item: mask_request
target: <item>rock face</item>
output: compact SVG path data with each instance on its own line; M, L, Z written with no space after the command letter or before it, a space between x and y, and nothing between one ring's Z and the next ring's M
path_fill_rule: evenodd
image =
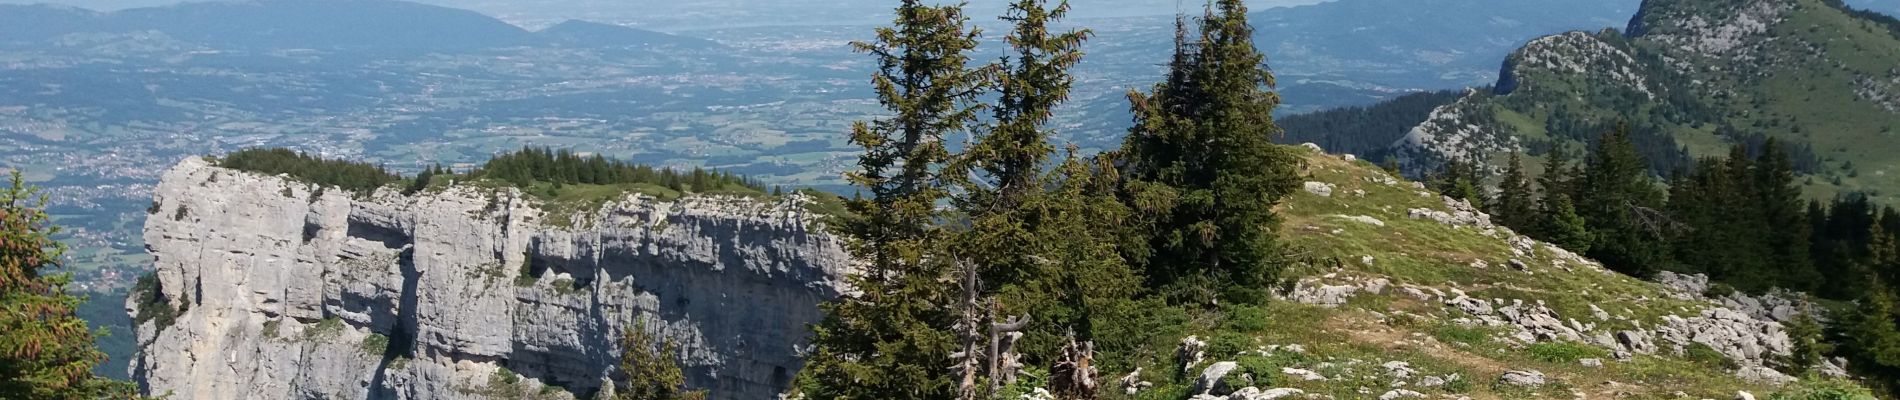
M845 291L843 279L855 264L795 195L777 203L719 197L691 197L671 203L633 194L591 212L577 211L572 218L553 218L515 190L456 186L408 197L390 189L362 195L216 167L200 159L187 159L169 171L155 191L155 205L144 232L148 250L155 256L159 290L128 300L128 310L166 306L180 311L167 326L157 320L141 322L132 375L148 393L200 399L274 398L425 399L563 397L587 398L613 376L619 350L616 339L636 321L676 343L691 386L709 389L716 399L766 399L783 390L802 363L796 350L821 314L815 305Z

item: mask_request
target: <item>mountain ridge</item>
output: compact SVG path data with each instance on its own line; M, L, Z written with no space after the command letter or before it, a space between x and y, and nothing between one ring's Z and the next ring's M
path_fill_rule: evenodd
M1815 162L1806 172L1820 180L1808 190L1821 198L1847 191L1889 193L1900 184L1886 173L1894 141L1881 139L1900 126L1900 80L1900 36L1833 0L1755 0L1737 3L1684 0L1647 0L1625 31L1573 32L1538 39L1512 53L1493 92L1473 95L1443 107L1446 115L1460 109L1459 117L1419 125L1410 136L1391 145L1392 153L1415 177L1451 160L1497 163L1505 152L1526 151L1539 156L1555 148L1578 152L1619 119L1631 125L1659 177L1697 157L1723 155L1728 145L1773 137L1792 144Z

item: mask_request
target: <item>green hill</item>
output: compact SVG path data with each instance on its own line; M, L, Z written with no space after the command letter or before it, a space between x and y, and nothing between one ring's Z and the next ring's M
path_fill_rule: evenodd
M1487 216L1360 160L1311 152L1306 158L1306 189L1289 198L1279 209L1285 220L1282 234L1302 261L1291 272L1296 282L1265 308L1229 307L1213 315L1192 318L1178 334L1194 336L1195 350L1148 365L1133 380L1153 383L1133 398L1176 399L1188 397L1205 374L1233 361L1226 390L1253 394L1298 392L1341 398L1456 398L1489 399L1556 398L1736 398L1740 391L1764 398L1873 399L1851 383L1815 375L1792 380L1778 371L1787 336L1782 325L1759 311L1724 307L1742 296L1729 293L1722 301L1705 298L1695 278L1675 277L1672 284L1647 282L1605 270L1595 262L1492 225ZM1806 397L1821 392L1842 393L1840 397ZM1231 394L1227 399L1275 398Z
M1812 178L1808 193L1825 198L1842 191L1865 191L1890 201L1900 190L1900 173L1895 156L1900 150L1900 56L1900 23L1883 15L1857 11L1834 0L1648 0L1625 31L1573 32L1533 40L1507 58L1494 91L1472 94L1441 109L1396 144L1391 153L1412 172L1425 172L1449 160L1492 160L1514 149L1541 155L1556 147L1577 151L1619 120L1631 124L1659 176L1697 157L1723 155L1733 143L1758 143L1769 136L1796 145L1796 163Z

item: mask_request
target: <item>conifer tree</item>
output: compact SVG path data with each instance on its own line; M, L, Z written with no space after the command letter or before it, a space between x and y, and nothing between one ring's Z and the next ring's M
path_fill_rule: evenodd
M1432 189L1454 199L1468 201L1477 206L1485 206L1489 205L1483 190L1483 178L1480 173L1480 167L1476 162L1463 160L1454 160L1444 164L1429 180Z
M93 375L94 366L104 361L105 355L95 347L96 333L74 313L84 300L66 293L71 275L51 273L50 269L59 267L64 245L51 239L59 230L44 211L46 198L24 183L22 172L15 170L6 188L0 188L0 399L75 399L130 398L135 389L130 383L107 380Z
M1558 193L1574 199L1576 194L1573 188L1573 182L1577 174L1570 160L1570 153L1560 146L1551 148L1546 155L1546 160L1542 175L1537 178L1539 187L1542 194L1541 200L1547 202L1555 198ZM1549 209L1548 203L1542 208Z
M1131 109L1136 121L1116 158L1122 161L1128 184L1127 198L1131 207L1150 217L1152 251L1144 265L1153 284L1179 303L1213 304L1217 298L1245 302L1262 300L1281 267L1281 254L1273 232L1279 221L1271 209L1297 186L1297 157L1270 144L1269 140L1282 132L1273 124L1272 111L1279 103L1273 75L1264 67L1264 57L1253 45L1253 28L1247 23L1246 7L1241 0L1217 0L1201 20L1198 36L1190 42L1181 28L1168 78L1147 93L1130 92Z
M1842 325L1843 336L1847 339L1846 350L1855 359L1849 365L1858 365L1863 371L1880 376L1892 377L1900 373L1900 326L1895 325L1900 319L1900 308L1896 308L1896 300L1893 292L1875 278L1867 291L1857 302L1856 308L1843 318Z
M906 0L897 5L893 26L877 29L875 41L854 43L856 50L872 55L879 63L873 82L879 101L893 114L887 118L853 124L851 142L863 148L858 170L847 174L848 181L871 194L846 203L855 216L837 223L850 251L865 262L864 271L851 279L857 293L823 305L827 317L814 327L813 346L798 384L804 396L826 399L937 399L953 397L957 389L946 372L958 341L951 328L958 318L951 306L959 302L943 283L954 260L944 255L937 203L948 195L944 178L938 175L951 157L944 144L946 137L963 132L979 110L971 102L982 88L982 75L968 66L979 32L969 27L960 5L930 6L919 0Z
M989 319L1017 316L1033 317L1017 347L1032 364L1055 352L1071 332L1082 341L1094 340L1094 325L1110 322L1111 311L1132 300L1140 284L1116 252L1109 224L1124 219L1126 212L1106 193L1089 190L1096 185L1092 171L1072 154L1054 169L1049 161L1054 151L1047 139L1056 135L1045 126L1059 104L1067 100L1074 79L1068 71L1081 59L1080 45L1091 35L1087 30L1053 32L1049 25L1060 20L1070 8L1066 2L1051 4L1046 0L1017 0L1002 19L1014 25L1006 40L1015 52L996 66L996 104L991 108L993 118L972 145L954 157L945 178L954 184L953 206L970 225L954 232L954 256L979 270L981 295L999 300L1002 315L988 315Z
M1513 152L1509 159L1506 171L1499 185L1499 192L1493 209L1500 223L1515 230L1528 232L1534 230L1538 218L1537 214L1536 194L1531 181L1524 169L1521 153Z
M1795 178L1793 163L1788 153L1779 142L1771 138L1764 144L1753 174L1758 220L1766 257L1763 261L1769 274L1779 279L1771 281L1783 288L1806 292L1818 288L1822 278L1814 267L1810 258L1812 233L1808 228L1802 201L1802 190Z
M1628 125L1618 124L1617 128L1605 134L1590 159L1577 191L1579 213L1588 223L1595 240L1587 254L1615 270L1640 277L1647 277L1667 266L1669 259L1662 239L1672 223L1661 210L1663 194L1648 174L1646 164L1632 142Z
M1575 253L1587 254L1595 240L1594 236L1589 230L1588 222L1577 211L1568 195L1563 193L1555 193L1548 196L1542 211L1538 231L1543 240Z
M678 349L676 344L649 330L644 319L636 319L635 323L625 329L618 343L622 352L619 359L619 373L626 376L625 381L615 383L618 387L613 389L614 399L637 400L703 400L707 394L704 390L684 390L685 376L674 357Z

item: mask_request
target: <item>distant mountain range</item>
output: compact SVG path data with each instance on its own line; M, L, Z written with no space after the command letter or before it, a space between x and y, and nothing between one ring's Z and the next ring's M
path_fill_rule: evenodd
M1624 31L1579 31L1536 39L1511 54L1493 90L1477 91L1432 110L1426 120L1408 131L1334 132L1367 137L1330 141L1350 143L1390 143L1389 147L1346 149L1373 158L1392 156L1416 176L1451 160L1498 163L1504 154L1520 150L1537 156L1556 149L1580 153L1604 132L1621 123L1628 125L1657 175L1687 166L1693 158L1725 155L1734 144L1757 146L1771 137L1790 147L1797 169L1813 178L1805 180L1810 195L1826 199L1844 191L1866 193L1883 200L1900 199L1900 142L1893 139L1900 134L1900 20L1883 14L1858 11L1835 0L1648 0ZM1418 110L1417 103L1376 106ZM1372 112L1417 118L1418 113Z
M47 5L0 5L0 44L27 45L50 42L67 35L109 33L161 33L176 40L218 49L249 50L302 49L363 51L444 52L531 45L559 45L593 47L717 46L714 42L614 25L573 20L536 33L476 12L408 2L383 0L259 0L242 2L199 2L106 12Z

